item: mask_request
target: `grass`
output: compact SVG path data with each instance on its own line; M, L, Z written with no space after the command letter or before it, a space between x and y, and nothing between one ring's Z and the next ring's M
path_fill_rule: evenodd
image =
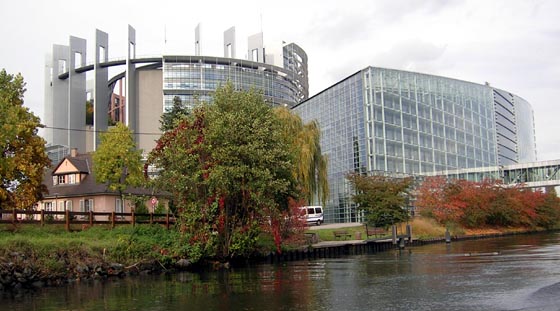
M158 225L124 226L118 226L111 230L109 226L95 226L84 230L67 232L62 225L50 225L42 227L35 225L9 225L0 225L0 257L7 257L14 252L22 253L35 258L47 260L56 256L69 257L69 261L89 258L118 261L124 264L131 264L138 260L151 259L162 260L163 249L173 247L173 243L179 240L175 230L168 230Z
M316 233L318 236L320 241L336 241L344 238L337 238L334 236L334 232L343 230L348 232L351 236L350 238L346 238L352 240L357 239L357 234L358 232L362 239L366 239L366 231L365 226L361 226L357 227L356 226L352 227L345 227L334 229L323 229L309 230L305 233ZM390 238L390 233L383 236L378 236L379 238L384 237Z
M413 237L422 239L444 237L445 235L446 228L432 219L418 216L411 220L410 224L412 228L412 233ZM333 232L335 231L344 230L351 234L351 239L357 239L357 232L361 234L361 239L366 239L366 230L365 226L360 226L358 227L345 227L334 229L318 229L305 231L309 233L316 233L318 236L320 241L333 241L340 240L340 238L335 238ZM461 227L454 225L449 226L451 235L460 235L465 234L465 230ZM401 223L397 224L397 234L404 234L406 231L406 223ZM389 229L386 235L376 237L380 238L391 238L391 230Z

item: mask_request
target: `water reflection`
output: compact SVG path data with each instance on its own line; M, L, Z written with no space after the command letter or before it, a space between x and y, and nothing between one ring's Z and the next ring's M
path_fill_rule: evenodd
M15 310L197 310L560 310L560 236L556 234L541 234L447 244L438 244L371 255L355 256L326 260L296 262L278 266L265 265L249 268L200 274L185 273L170 275L140 277L46 289L32 295L18 298L4 297L0 309Z

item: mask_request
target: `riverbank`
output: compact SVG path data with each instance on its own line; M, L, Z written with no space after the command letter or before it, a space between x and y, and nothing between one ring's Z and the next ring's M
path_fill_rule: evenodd
M53 225L42 227L32 225L15 227L7 225L0 227L0 290L19 290L61 285L70 282L117 277L124 277L129 275L157 273L178 269L185 269L190 266L190 262L176 253L177 245L181 240L179 233L174 230L167 230L161 226L120 226L112 229L101 226L89 228L77 228L69 233L62 227Z
M0 291L23 290L62 285L67 283L125 277L135 275L158 273L171 273L176 271L193 269L190 261L176 253L181 243L179 233L156 226L119 227L111 230L103 227L96 227L67 233L64 229L31 226L26 228L21 227L17 228L2 227L0 231ZM330 232L329 238L308 246L286 251L281 254L271 252L251 259L256 262L276 262L333 257L344 255L379 252L394 248L391 239L369 239L365 237L355 240L355 233L363 231L363 226L356 224L348 226L337 225L332 228L325 226L311 227L316 232ZM462 234L452 233L455 240L502 236L530 232L517 230L502 232L483 231L473 231ZM441 242L445 241L443 235L419 237L418 233L413 233L414 239L409 246ZM341 228L352 231L350 239L340 240L332 240L332 231ZM214 268L222 268L228 265L217 264Z

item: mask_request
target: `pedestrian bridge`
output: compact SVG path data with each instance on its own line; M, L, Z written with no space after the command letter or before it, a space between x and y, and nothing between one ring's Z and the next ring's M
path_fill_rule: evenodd
M504 184L513 185L521 184L525 187L530 188L534 188L560 186L560 160L545 161L533 162L503 166L498 166L477 168L442 171L426 174L426 176L444 176L455 179L464 179L479 182L487 179L502 180Z

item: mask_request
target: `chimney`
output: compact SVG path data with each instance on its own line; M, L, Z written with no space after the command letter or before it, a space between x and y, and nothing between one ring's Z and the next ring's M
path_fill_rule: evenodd
M70 152L70 156L72 157L76 157L78 154L78 149L76 148L71 148Z

